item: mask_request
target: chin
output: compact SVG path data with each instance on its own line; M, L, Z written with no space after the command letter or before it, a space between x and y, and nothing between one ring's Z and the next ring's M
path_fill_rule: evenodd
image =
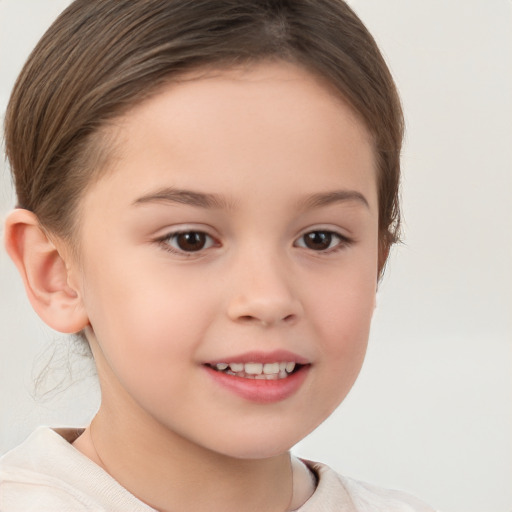
M309 432L281 428L277 429L265 428L257 429L252 429L244 434L236 433L226 436L223 440L219 439L217 443L212 443L210 438L210 449L229 457L240 459L262 459L276 457L288 452L293 446L306 436Z

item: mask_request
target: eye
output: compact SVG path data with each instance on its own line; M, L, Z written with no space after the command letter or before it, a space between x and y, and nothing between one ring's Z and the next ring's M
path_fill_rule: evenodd
M347 238L332 231L324 230L314 230L303 235L296 241L296 246L309 249L320 252L321 251L327 251L348 245L349 241Z
M167 246L167 249L173 252L183 252L188 253L197 252L212 247L214 244L212 237L205 233L200 231L183 231L169 234L160 241Z

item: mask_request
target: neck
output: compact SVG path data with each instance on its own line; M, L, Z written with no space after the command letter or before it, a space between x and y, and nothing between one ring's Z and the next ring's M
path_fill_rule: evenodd
M142 501L161 512L203 512L254 511L282 512L290 509L292 501L293 486L292 469L288 453L265 459L239 459L213 452L169 431L150 419L118 422L117 418L123 415L111 414L103 405L91 425L74 445L114 477L119 483Z

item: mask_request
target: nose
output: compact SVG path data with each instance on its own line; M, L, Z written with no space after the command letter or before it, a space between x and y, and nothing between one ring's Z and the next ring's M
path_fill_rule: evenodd
M268 327L283 324L294 324L303 315L303 308L296 289L295 289L293 276L288 265L277 257L264 256L260 254L257 258L254 254L250 262L246 259L238 263L234 273L227 312L230 319L238 323L245 323Z

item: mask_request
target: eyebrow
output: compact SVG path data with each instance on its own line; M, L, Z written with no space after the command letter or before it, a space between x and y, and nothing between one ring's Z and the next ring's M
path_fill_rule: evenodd
M135 200L132 204L137 205L152 203L176 203L208 209L232 209L234 204L226 198L220 195L166 187L144 195ZM321 193L317 193L299 200L298 204L299 208L305 210L318 208L337 203L355 202L369 208L369 204L364 195L357 191L351 190L337 190Z
M300 201L299 202L299 207L304 210L318 208L331 205L331 204L338 203L354 202L363 205L369 209L370 207L368 201L362 193L352 190L336 190L328 192L313 194Z
M151 203L178 203L208 209L230 209L233 205L225 198L216 194L196 192L194 191L178 189L171 187L167 187L147 194L135 200L133 204L136 205Z

